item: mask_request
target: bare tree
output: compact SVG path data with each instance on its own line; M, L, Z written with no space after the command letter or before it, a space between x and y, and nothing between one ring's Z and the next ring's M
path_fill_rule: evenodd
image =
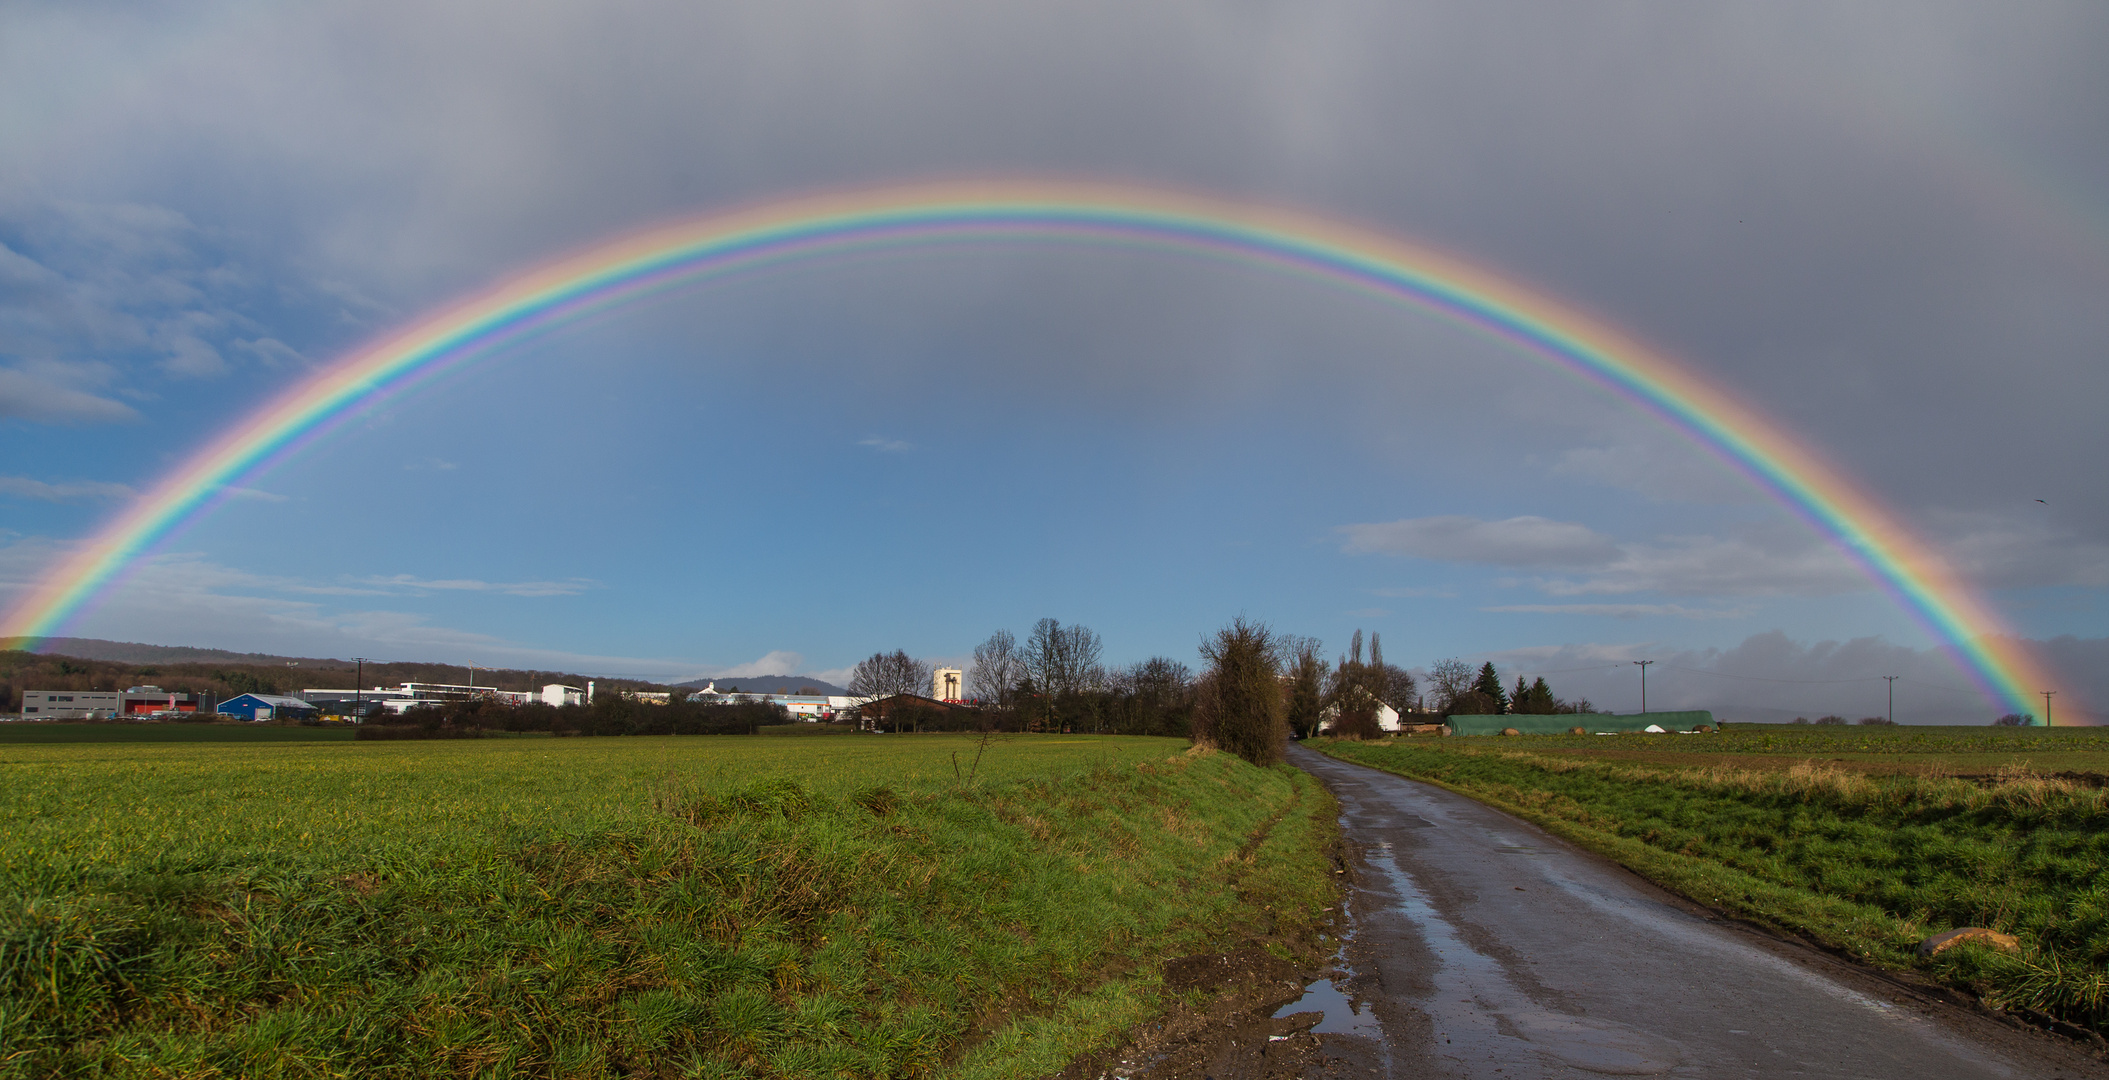
M1024 677L1024 668L1015 638L1009 631L999 629L973 651L972 669L969 675L970 695L1000 710L1009 710L1018 684Z
M1106 674L1100 662L1102 643L1096 633L1080 625L1064 627L1052 618L1043 618L1037 622L1019 653L1026 675L1047 700L1049 721L1056 724L1057 700L1063 696L1099 688L1106 682Z
M877 653L857 664L853 671L849 687L852 696L869 701L901 694L926 695L931 683L931 666L926 662L912 658L901 649L891 654Z
M1286 659L1285 717L1295 737L1305 738L1316 734L1321 723L1325 706L1325 681L1327 670L1321 655L1323 647L1319 639L1310 637L1284 637L1282 641L1282 651Z
M1449 716L1459 697L1471 691L1478 675L1478 671L1457 657L1435 662L1429 669L1429 690L1434 695L1436 711Z
M1282 759L1288 731L1283 708L1279 644L1267 626L1239 617L1202 644L1201 655L1211 664L1198 689L1194 741L1236 754L1257 765L1269 766Z

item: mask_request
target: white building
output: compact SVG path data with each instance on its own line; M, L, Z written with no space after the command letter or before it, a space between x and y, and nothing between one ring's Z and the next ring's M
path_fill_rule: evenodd
M837 713L856 707L863 699L847 696L782 694L731 692L717 690L713 681L704 688L689 695L686 701L703 704L725 704L741 702L763 702L781 706L794 717L806 721L831 721Z
M961 669L953 668L938 668L933 671L931 697L936 700L950 702L960 702L964 700L963 687L963 673Z
M1394 708L1380 701L1376 703L1376 718L1380 731L1396 733L1402 729L1401 715ZM1331 727L1339 712L1337 704L1328 707L1322 712L1319 728L1321 733Z
M542 703L553 706L580 705L590 703L592 696L591 689L593 684L589 683L588 688L583 689L562 684L546 684L541 688L540 699Z

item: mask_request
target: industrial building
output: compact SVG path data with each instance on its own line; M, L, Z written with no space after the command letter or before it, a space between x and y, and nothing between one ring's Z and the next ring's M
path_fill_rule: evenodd
M690 703L713 704L725 704L743 702L761 702L778 705L800 720L815 721L832 720L838 712L855 708L863 699L845 696L808 695L729 692L716 690L714 680L704 688L689 695L687 699Z
M961 669L953 668L936 668L933 672L931 698L940 701L957 704L964 702L963 681L963 673Z
M218 702L212 695L170 691L149 685L132 687L124 691L30 690L24 692L22 714L25 719L101 719L124 716L146 716L169 713L213 713Z
M312 719L320 713L315 705L296 697L250 693L245 693L220 703L218 711L222 714L249 721L296 720Z

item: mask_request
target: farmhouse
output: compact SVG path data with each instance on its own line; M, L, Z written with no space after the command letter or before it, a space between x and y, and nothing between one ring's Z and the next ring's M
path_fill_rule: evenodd
M1358 687L1354 690L1366 704L1374 704L1377 723L1380 730L1387 733L1395 733L1401 730L1401 720L1399 712L1391 706L1372 697L1367 691ZM1320 728L1322 732L1332 727L1340 713L1340 705L1334 704L1327 706L1320 715Z

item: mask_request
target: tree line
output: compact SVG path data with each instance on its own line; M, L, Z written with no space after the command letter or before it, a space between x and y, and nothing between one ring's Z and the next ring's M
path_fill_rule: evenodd
M554 706L543 703L510 704L486 698L423 705L397 716L382 717L360 725L354 737L362 740L478 738L501 734L545 733L556 736L701 735L755 735L763 727L792 723L792 716L779 704L757 701L715 703L689 702L677 693L664 705L608 694L589 704Z

